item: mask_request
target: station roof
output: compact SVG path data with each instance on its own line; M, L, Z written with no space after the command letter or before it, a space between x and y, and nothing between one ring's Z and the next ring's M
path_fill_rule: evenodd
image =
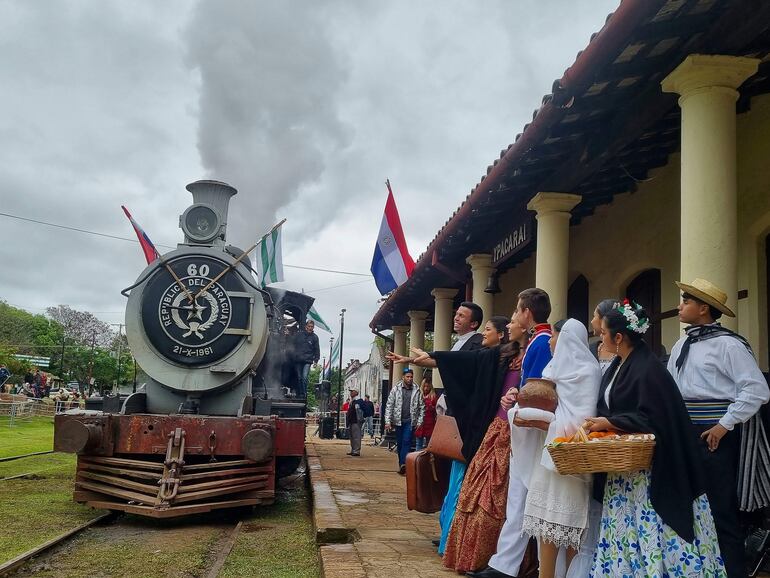
M407 310L433 308L430 292L434 287L459 287L458 301L464 298L465 259L468 254L489 252L512 214L525 214L527 203L539 190L582 194L582 201L572 212L572 224L576 224L619 193L635 191L653 169L667 164L669 155L680 147L680 111L675 94L663 93L659 83L691 53L760 57L760 70L741 87L738 112L747 110L752 96L770 92L770 2L762 0L623 0L560 79L554 81L551 93L544 96L530 123L499 156L419 257L411 278L388 296L370 323L374 331L408 323ZM537 247L534 242L497 270L509 269L528 257Z

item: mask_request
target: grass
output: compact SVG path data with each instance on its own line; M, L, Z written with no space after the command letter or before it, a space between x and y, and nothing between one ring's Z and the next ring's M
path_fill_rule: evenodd
M9 426L9 416L0 416L0 458L36 452L53 450L53 417L35 417L15 422L13 427Z
M57 453L20 459L8 462L0 462L0 478L34 472L34 477L0 481L0 517L3 535L14 538L0 541L0 562L4 562L95 517L100 512L73 502L72 498L75 455Z
M39 576L203 576L215 556L223 535L216 527L197 530L190 526L195 520L161 521L136 518L119 536L109 532L107 528L91 528L75 539L65 556L57 556L48 564L30 569L32 574ZM30 477L0 481L0 517L3 535L14 539L0 540L0 564L102 513L72 502L76 455L53 453L0 463L0 478L32 473ZM247 576L278 578L315 578L320 576L320 567L306 491L300 482L279 491L276 505L256 508L244 521L241 532L220 576L224 577ZM35 418L10 427L0 420L0 458L52 449L53 423L52 418ZM225 514L210 515L213 522Z
M317 547L305 488L299 488L281 494L273 506L257 509L254 515L245 520L235 545L220 575L223 578L245 576L269 578L317 578L320 574L320 566Z

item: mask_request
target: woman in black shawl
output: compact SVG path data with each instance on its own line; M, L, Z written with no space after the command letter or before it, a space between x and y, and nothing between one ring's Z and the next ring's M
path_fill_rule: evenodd
M644 343L643 336L649 326L648 314L641 307L625 300L602 319L602 349L616 352L617 356L604 375L600 389L597 417L587 419L588 430L595 431L613 430L622 432L655 434L656 444L651 469L633 472L600 474L595 479L596 498L603 501L601 529L590 576L629 576L726 577L710 507L704 491L703 475L698 458L698 450L687 412L677 386L665 368Z
M508 461L510 454L510 437L507 416L500 406L502 396L518 387L520 367L513 367L526 337L524 330L503 316L494 316L484 325L482 349L469 351L437 351L429 354L419 349L413 349L416 359L390 356L396 360L439 369L451 414L455 419L463 442L462 451L465 463L453 460L448 491L440 515L442 534L438 549L446 566L461 572L483 568L494 553L498 534L505 519L505 499L507 495ZM515 343L507 343L512 336ZM499 412L502 419L494 419ZM455 517L459 512L461 521Z

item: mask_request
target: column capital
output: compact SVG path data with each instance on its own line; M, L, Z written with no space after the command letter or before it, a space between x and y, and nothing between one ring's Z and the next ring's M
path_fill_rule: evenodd
M407 312L408 317L413 321L421 321L427 319L429 314L427 311L415 310L411 310Z
M755 58L719 55L690 54L661 82L663 92L680 94L684 98L696 91L707 89L720 88L732 91L737 99L737 88L747 79L757 72L760 60Z
M472 270L476 269L487 268L492 269L491 260L491 254L470 254L466 259L466 263L471 266Z
M395 325L391 327L395 335L396 334L404 334L408 333L410 329L410 325Z
M527 204L528 210L537 212L538 216L544 214L557 212L568 213L582 200L582 196L576 194L557 192L538 192Z
M452 299L458 294L458 289L446 288L435 288L431 291L431 295L437 300L446 299Z

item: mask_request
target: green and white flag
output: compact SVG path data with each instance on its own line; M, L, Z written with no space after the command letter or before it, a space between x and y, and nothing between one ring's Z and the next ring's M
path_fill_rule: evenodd
M333 333L331 329L325 321L321 317L316 310L314 306L311 306L307 316L307 321L313 321L317 327L329 333Z
M281 236L281 226L280 224L259 241L256 254L256 264L258 277L263 288L269 284L284 281L284 277L282 259Z

